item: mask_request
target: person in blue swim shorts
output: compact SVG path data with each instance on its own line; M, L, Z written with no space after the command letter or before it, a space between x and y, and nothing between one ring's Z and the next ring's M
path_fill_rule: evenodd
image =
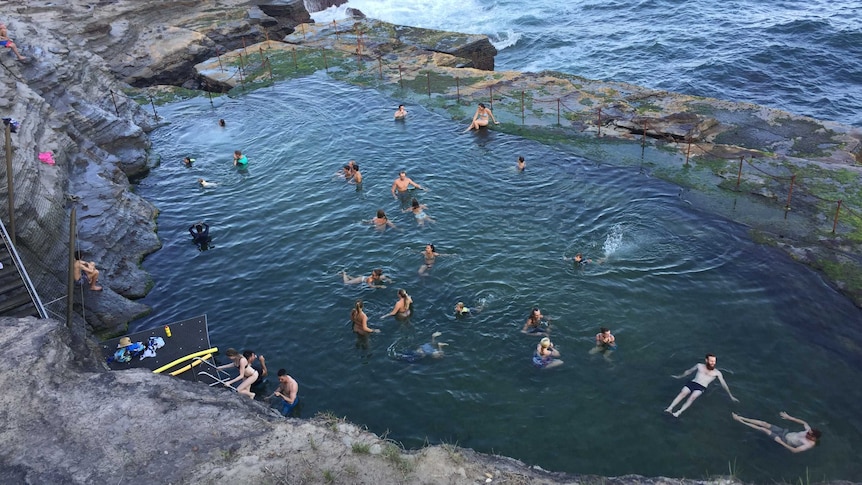
M288 375L286 369L281 368L277 372L279 386L273 395L281 399L281 411L282 415L287 416L291 413L299 402L298 393L298 384L292 377Z

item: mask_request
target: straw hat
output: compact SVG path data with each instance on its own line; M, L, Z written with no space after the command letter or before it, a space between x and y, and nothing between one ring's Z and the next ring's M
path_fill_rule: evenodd
M121 348L132 345L131 339L127 336L126 337L122 337L119 342L117 348Z

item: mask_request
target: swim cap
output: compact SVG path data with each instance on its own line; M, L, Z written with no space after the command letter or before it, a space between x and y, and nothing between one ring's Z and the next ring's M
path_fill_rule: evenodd
M548 348L550 345L550 341L548 337L545 337L541 339L540 344L542 348Z

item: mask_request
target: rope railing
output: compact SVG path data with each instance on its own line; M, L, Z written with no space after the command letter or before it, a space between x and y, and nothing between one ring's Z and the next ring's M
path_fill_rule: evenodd
M253 66L245 45L237 52L237 71L228 80L238 76L243 92L247 83L263 82L274 83L275 77L273 71L292 67L294 73L311 72L322 67L329 75L342 76L341 72L346 71L352 75L377 81L381 87L396 85L398 89L452 100L459 106L487 102L489 107L520 118L521 125L547 126L546 118L554 117L559 127L574 128L580 125L580 132L594 125L598 137L602 135L602 128L620 120L640 127L631 132L640 135L642 148L648 137L674 144L686 143L684 166L688 167L692 149L715 159L727 159L726 155L715 152L707 148L711 143L702 142L691 130L683 136L657 130L651 119L640 114L633 108L626 112L624 107L582 101L583 107L575 108L568 103L573 98L582 98L583 91L576 89L550 97L535 97L532 89L505 81L488 80L487 86L468 86L460 76L444 74L433 76L441 71L428 67L407 67L400 63L390 63L369 49L358 24L339 29L339 23L334 20L326 25L331 28L337 44L344 47L294 46L289 50L258 46L260 62ZM862 219L844 200L833 200L816 195L815 191L803 185L797 174L776 175L755 164L753 157L739 159L736 190L740 190L744 166L776 183L787 186L787 196L783 209L790 211L794 192L824 204L835 204L832 233L835 234L841 215L852 228L851 217L856 219L858 225L862 225ZM739 123L739 126L780 136L786 135L749 123ZM304 24L299 24L304 40L309 37ZM336 64L339 68L332 72L330 68ZM550 111L540 106L552 106ZM528 104L531 110L528 123Z

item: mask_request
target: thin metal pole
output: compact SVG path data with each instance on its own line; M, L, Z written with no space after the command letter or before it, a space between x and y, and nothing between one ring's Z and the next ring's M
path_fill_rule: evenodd
M71 328L74 298L74 271L76 239L76 206L72 205L70 216L69 229L69 253L67 287L66 324Z
M269 57L267 57L265 62L268 68L271 83L274 82L273 79L273 74L272 70L271 61Z
M645 148L646 127L646 120L642 120L642 149Z
M216 49L217 53L217 57L220 68L220 71L224 71L223 65L221 61L220 54L218 48Z
M431 92L430 75L430 71L426 73L427 75L427 90L429 98L431 97Z
M154 117L157 119L159 118L155 108L154 101L152 95L149 95L150 100L152 108L154 113Z
M601 108L598 108L598 118L597 122L598 134L599 138L601 135Z
M526 91L522 90L521 95L521 101L522 121L522 125L526 124L525 123L525 109L524 102L525 92Z
M328 65L326 57L326 50L322 48L321 49L323 57L323 60L326 72L328 73Z
M211 92L209 91L207 91L208 97L211 104L211 107L214 108L214 104L212 98Z
M259 46L259 50L262 66L266 61L262 48L262 46Z
M456 84L456 95L457 103L460 104L460 82L459 77L456 76L455 78Z
M489 101L490 109L493 110L493 86L489 86L489 95L490 103Z
M796 175L792 175L791 180L786 207L786 210L790 210L791 206L791 202L794 184L795 184Z
M736 186L736 190L738 190L741 182L741 176L743 165L744 160L744 156L741 156L740 159L739 165L737 182Z
M115 107L115 112L118 117L119 117L118 107L116 102L114 90L110 90L110 92L114 107Z
M298 65L296 51L296 47L292 48L292 53L295 69L298 69Z
M337 22L334 20L332 21L333 27L335 32L336 40L339 40L339 35L337 26Z
M561 126L561 100L559 97L557 100L557 122L558 126Z
M837 224L840 210L842 202L842 200L838 200L837 206L834 218L832 233L834 235L836 231Z
M14 179L12 164L11 126L11 120L5 127L6 162L7 180L8 194L9 230L10 238L14 246L16 240L15 217Z
M690 153L691 149L691 138L689 135L687 138L687 148L686 155L685 166L689 166Z
M383 80L382 63L382 58L380 57L378 57L379 72L379 76L381 80Z
M243 36L242 40L243 48L243 53L247 56L248 56L246 44L245 38Z
M398 70L399 68L399 76L400 86L402 90L404 87L403 80L402 67L399 63Z

